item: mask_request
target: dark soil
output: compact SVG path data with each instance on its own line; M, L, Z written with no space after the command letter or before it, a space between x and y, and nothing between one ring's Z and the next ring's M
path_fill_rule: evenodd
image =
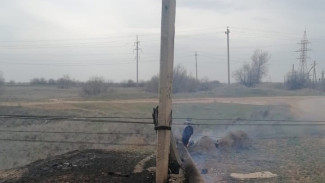
M155 173L145 169L155 166L155 158L150 159L144 166L144 170L140 173L132 173L134 168L138 162L152 154L152 152L122 151L89 150L83 151L75 151L48 159L37 161L21 169L27 169L20 178L14 179L0 180L0 182L7 183L17 182L18 183L42 182L46 183L51 182L67 182L71 183L76 182L94 182L117 183L152 183L155 179Z

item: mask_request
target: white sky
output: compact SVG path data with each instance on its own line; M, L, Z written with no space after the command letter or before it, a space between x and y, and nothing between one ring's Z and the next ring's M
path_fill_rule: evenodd
M66 74L77 80L86 80L93 76L103 76L106 80L121 81L131 79L135 80L136 72L134 45L136 35L138 35L142 50L140 53L139 80L147 80L159 71L161 0L11 0L1 0L0 12L0 68L6 80L27 81L35 77L58 78ZM269 65L269 73L265 81L283 81L283 77L291 68L294 63L297 69L299 54L295 51L299 49L298 43L302 37L305 27L310 43L309 64L316 59L318 76L325 67L325 53L321 47L325 42L325 25L325 1L321 0L271 0L177 0L175 50L175 65L182 64L190 73L195 74L195 65L194 52L198 51L198 72L199 78L206 78L223 82L227 81L226 37L225 33L226 27L230 26L230 46L231 68L232 72L238 68L246 61L250 61L250 57L255 49L262 49L269 52L272 56Z

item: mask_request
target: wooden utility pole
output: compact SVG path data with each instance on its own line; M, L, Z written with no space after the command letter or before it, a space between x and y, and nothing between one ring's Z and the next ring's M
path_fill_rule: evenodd
M176 0L162 0L162 8L161 31L161 38L160 61L160 76L159 97L158 120L158 126L156 127L158 140L157 147L156 170L156 183L163 183L167 182L168 168L168 163L170 150L171 130L172 108L172 90L173 72L174 50L175 23L176 4Z
M198 81L198 71L197 58L198 54L197 56L197 52L195 52L195 56L196 66L196 81Z
M229 46L229 35L230 31L228 26L227 29L228 30L224 33L227 34L227 53L228 67L228 85L230 85L230 61Z
M313 80L315 84L317 82L316 69L316 61L314 61L313 66Z

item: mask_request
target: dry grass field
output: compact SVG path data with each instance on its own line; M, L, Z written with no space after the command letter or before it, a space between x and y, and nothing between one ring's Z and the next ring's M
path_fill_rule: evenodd
M184 118L193 118L192 122L199 125L194 126L195 131L192 140L196 141L203 136L207 136L214 140L221 138L231 131L242 130L252 139L252 147L246 150L224 154L217 151L212 153L198 152L191 152L198 166L203 169L208 169L207 180L217 180L227 182L234 182L229 177L229 173L247 173L257 171L270 171L279 175L275 182L325 182L324 168L325 162L325 131L324 126L292 126L270 125L261 126L247 125L240 125L242 119L263 122L267 120L280 120L284 121L322 118L322 115L316 117L309 110L303 111L302 101L315 100L322 103L324 97L264 97L271 95L277 95L277 93L269 94L258 94L259 98L245 97L255 95L249 92L240 98L235 94L227 96L214 90L212 93L176 94L173 109L173 129L176 136L180 136L184 125ZM0 140L0 170L14 168L26 165L40 159L48 158L76 150L96 149L113 150L119 148L135 148L129 145L122 146L113 144L149 144L139 147L145 151L152 152L156 135L152 125L107 123L89 121L37 119L10 119L0 118L0 139L18 139L31 141L12 141ZM9 87L4 94L0 96L0 115L22 115L104 117L110 116L121 117L149 118L144 121L150 122L152 108L157 105L156 95L144 92L139 89L131 89L113 88L103 95L95 97L86 98L80 97L78 87L65 90L48 87ZM212 124L223 123L225 125L203 125L208 122ZM68 132L66 133L39 133L41 132ZM207 122L201 119L216 119ZM76 143L59 143L61 142L78 142Z

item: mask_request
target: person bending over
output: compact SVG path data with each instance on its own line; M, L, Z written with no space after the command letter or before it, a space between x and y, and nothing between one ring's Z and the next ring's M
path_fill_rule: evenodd
M187 123L187 125L184 129L182 136L182 141L184 145L184 146L188 147L189 141L193 133L193 127L189 124L191 123Z

